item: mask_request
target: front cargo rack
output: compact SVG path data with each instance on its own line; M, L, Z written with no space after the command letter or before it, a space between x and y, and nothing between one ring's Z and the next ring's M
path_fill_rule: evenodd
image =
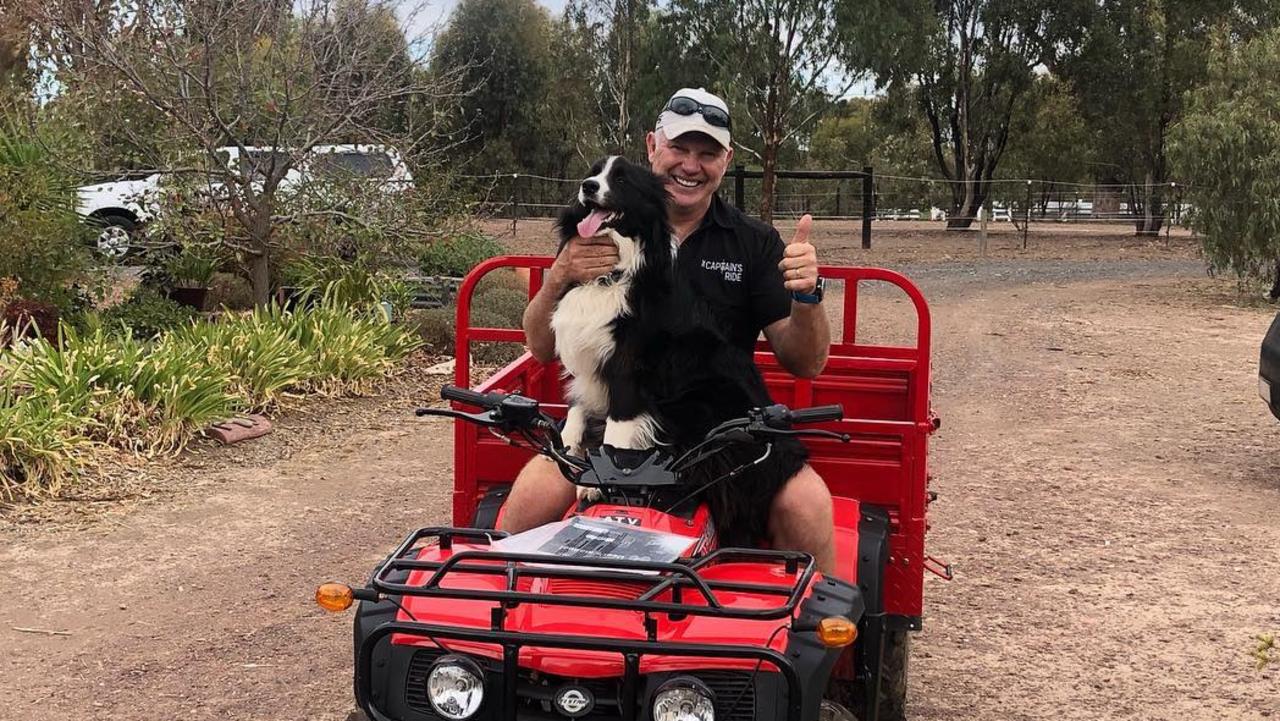
M495 621L506 611L525 603L615 609L651 613L765 620L792 616L817 569L811 555L801 552L758 549L719 549L697 559L682 559L669 563L601 558L568 558L532 553L516 553L493 549L456 551L444 560L422 560L416 557L431 544L450 552L455 541L488 545L508 534L486 529L428 527L413 531L374 573L369 586L383 595L495 601ZM625 599L520 590L521 581L538 578L614 581L648 586L633 599ZM707 579L700 573L716 565L741 562L780 565L788 578L785 583L757 583ZM445 588L442 582L460 573L505 576L504 590ZM765 608L739 609L719 598L718 592L748 593L780 598L779 604ZM411 584L407 581L412 571L432 572L424 582ZM656 600L660 595L670 592L670 600Z

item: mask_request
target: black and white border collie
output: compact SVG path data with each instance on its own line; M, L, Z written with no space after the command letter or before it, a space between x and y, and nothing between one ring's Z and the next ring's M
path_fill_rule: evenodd
M730 345L714 312L675 272L675 246L667 219L669 196L659 176L616 155L597 162L558 222L562 248L573 237L607 236L618 246L619 260L613 272L592 282L571 286L559 299L551 321L557 353L570 380L567 389L569 409L562 437L573 454L585 457L588 424L604 419L603 443L621 449L646 449L662 443L678 454L698 443L716 424L745 415L748 409L771 402L750 352ZM767 538L768 502L778 487L802 468L807 456L802 445L793 440L776 441L767 459L728 484L722 483L705 494L720 531L720 545L751 545ZM758 458L761 448L735 445L699 466L688 482L700 485ZM597 492L579 487L579 497L594 500Z
M608 236L618 247L619 261L613 273L592 283L573 286L560 298L552 317L557 353L566 372L572 377L568 387L569 410L562 436L572 453L580 456L589 419L605 420L603 442L616 448L639 449L653 447L660 427L651 406L643 401L635 374L635 341L652 336L650 325L662 321L653 315L670 294L673 280L671 233L666 217L667 191L656 175L616 155L597 162L581 185L575 201L560 214L561 249L575 234L585 238Z

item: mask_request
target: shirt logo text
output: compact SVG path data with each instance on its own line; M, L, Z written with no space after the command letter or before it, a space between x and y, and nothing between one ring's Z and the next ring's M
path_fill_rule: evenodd
M725 281L734 282L741 282L743 267L744 264L726 261L712 261L703 259L700 264L703 269L715 272L722 272Z

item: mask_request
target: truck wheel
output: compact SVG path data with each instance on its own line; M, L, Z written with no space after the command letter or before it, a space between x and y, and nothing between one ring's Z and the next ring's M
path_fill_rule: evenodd
M910 652L910 633L902 630L887 631L882 662L881 680L877 721L906 721L906 701L908 681L908 664ZM833 678L828 683L826 698L844 709L851 709L853 716L865 709L863 684L858 680Z
M131 248L133 236L137 228L136 222L128 216L115 214L105 214L94 219L94 226L97 231L94 241L95 248L100 255L109 259L122 259L128 254Z

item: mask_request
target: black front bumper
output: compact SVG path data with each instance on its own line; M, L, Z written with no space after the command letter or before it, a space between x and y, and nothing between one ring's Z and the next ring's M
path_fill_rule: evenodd
M549 709L547 701L557 688L566 683L588 687L595 696L595 709L584 718L588 721L650 721L649 702L659 685L675 675L692 675L706 683L716 695L716 718L721 721L752 721L756 719L785 719L800 721L804 697L821 698L831 664L823 664L821 679L809 677L804 664L792 663L788 656L771 650L736 646L679 644L680 651L673 653L673 645L654 642L621 642L616 640L477 631L472 633L415 623L391 622L377 626L365 640L356 659L356 700L373 721L441 721L426 699L425 679L432 663L447 652L438 649L389 643L391 634L428 634L446 643L450 640L480 640L504 644L504 659L499 661L472 656L486 671L486 698L473 721L565 721L568 717ZM623 655L625 671L621 678L580 680L541 676L538 684L516 662L521 645L614 651ZM647 653L695 657L744 658L770 662L782 671L710 670L681 673L640 674L640 658Z

